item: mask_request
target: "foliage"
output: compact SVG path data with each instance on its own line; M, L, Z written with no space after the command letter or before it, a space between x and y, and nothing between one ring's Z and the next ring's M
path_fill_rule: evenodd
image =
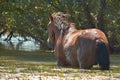
M49 15L54 12L58 12L59 11L67 13L71 15L71 20L78 26L76 27L80 29L87 28L96 27L101 29L105 32L109 39L112 48L116 47L120 48L120 21L120 11L119 9L120 5L120 1L118 0L85 0L87 1L81 0L0 0L0 32L1 32L7 29L7 32L13 32L13 35L17 35L22 36L24 37L29 36L33 37L35 40L39 41L42 45L46 47L45 42L46 44L47 36L47 25L49 21ZM105 1L106 3L104 7L103 8L103 12L101 6L101 1ZM100 12L105 13L101 16L103 17L102 22L101 22L99 18ZM100 24L104 24L104 25L99 27L98 24L100 21Z

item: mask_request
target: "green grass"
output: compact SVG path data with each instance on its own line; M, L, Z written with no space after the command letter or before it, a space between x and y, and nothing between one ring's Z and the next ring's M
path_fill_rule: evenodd
M97 65L92 68L93 69L87 70L71 68L67 68L61 67L56 66L56 59L53 52L45 51L28 52L20 51L1 50L0 51L0 78L4 77L5 74L9 75L9 74L13 75L20 73L25 75L23 76L15 76L15 78L21 78L28 79L27 77L31 75L37 75L46 77L47 76L59 76L62 80L62 78L66 78L67 79L68 77L72 79L73 80L77 78L80 79L81 77L81 79L85 77L89 79L90 77L99 76L105 76L109 78L114 78L119 79L120 77L120 55L111 55L110 57L111 63L110 70L108 71L103 71L99 70L99 66ZM6 77L6 79L14 79L14 76L12 77ZM40 78L42 79L41 76Z

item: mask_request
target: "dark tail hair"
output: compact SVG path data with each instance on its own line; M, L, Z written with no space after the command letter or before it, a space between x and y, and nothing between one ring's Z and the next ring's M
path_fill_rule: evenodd
M97 47L97 61L102 71L103 70L109 70L110 63L109 59L109 55L107 45L106 47L105 43L101 42L98 42Z

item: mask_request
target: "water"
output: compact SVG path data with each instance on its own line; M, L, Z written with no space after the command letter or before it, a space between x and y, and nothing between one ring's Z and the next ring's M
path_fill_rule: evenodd
M11 50L15 50L24 51L35 51L40 50L40 43L35 41L33 38L29 37L27 37L28 41L24 41L24 38L19 36L15 37L13 37L12 36L11 41L4 41L4 40L7 36L6 35L2 35L0 39L0 47L3 48Z

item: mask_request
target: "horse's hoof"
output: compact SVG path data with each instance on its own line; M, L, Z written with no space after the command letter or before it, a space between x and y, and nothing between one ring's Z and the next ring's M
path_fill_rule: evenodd
M65 67L69 65L64 61L57 61L57 65L60 66Z

